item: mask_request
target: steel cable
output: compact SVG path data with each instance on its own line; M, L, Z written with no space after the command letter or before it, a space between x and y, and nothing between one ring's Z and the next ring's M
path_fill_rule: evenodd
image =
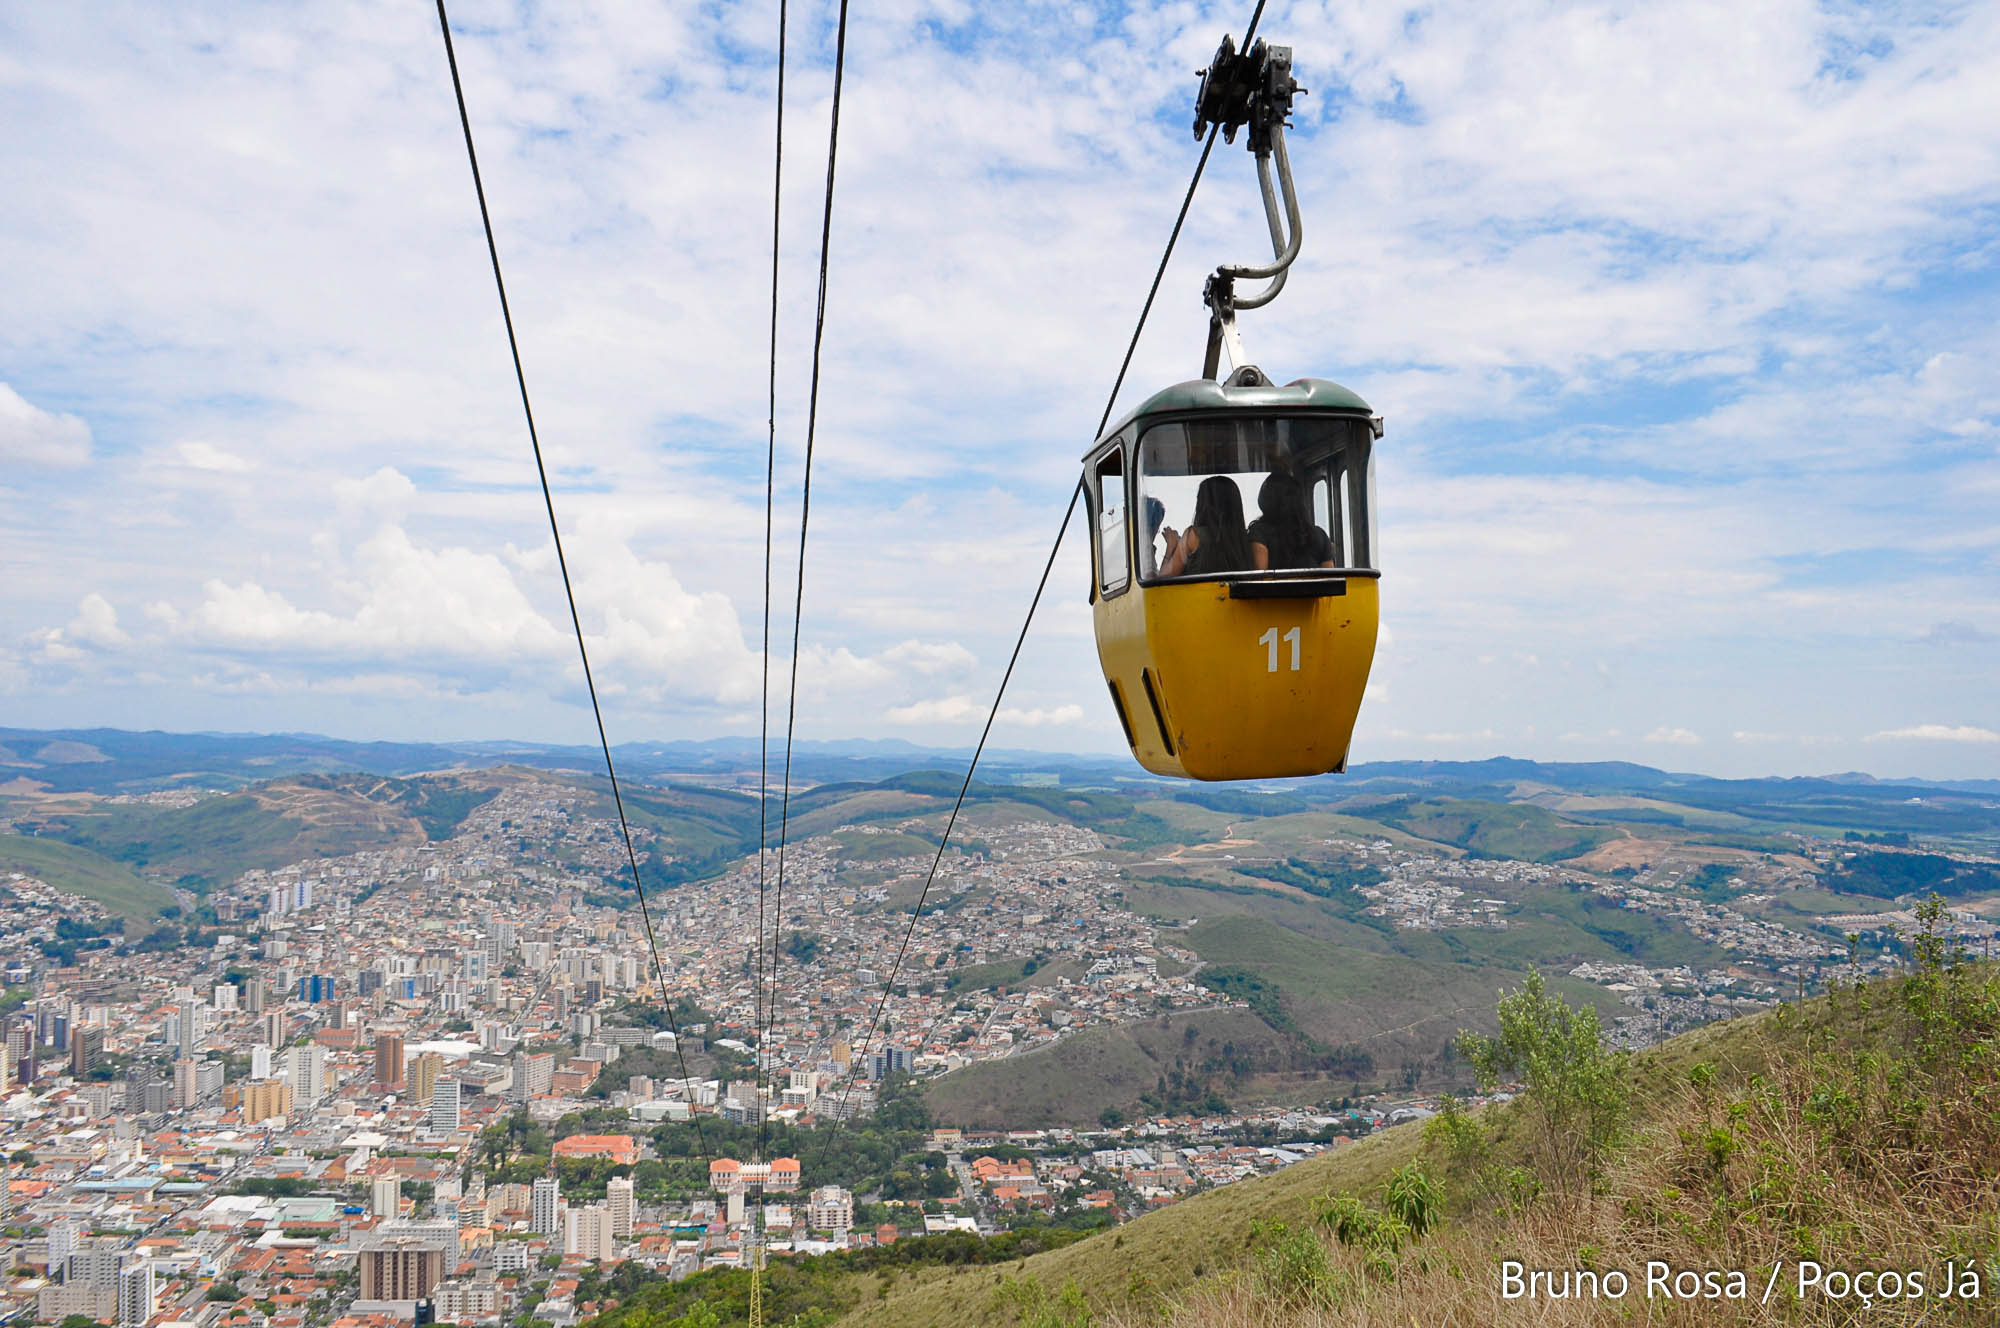
M471 172L527 428L566 597L616 810L661 998L675 1042L684 1088L690 1083L683 1040L680 1035L633 844L581 625L532 407L480 170L444 0L435 0ZM704 1162L708 1160L705 1134L690 1103L690 1115Z

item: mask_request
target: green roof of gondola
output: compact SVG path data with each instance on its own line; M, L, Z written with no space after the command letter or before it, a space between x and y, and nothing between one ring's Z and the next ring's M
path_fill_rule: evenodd
M1372 407L1349 388L1325 379L1302 378L1281 386L1229 387L1210 379L1187 380L1156 392L1105 431L1098 441L1117 435L1140 416L1223 410L1305 410L1365 416L1373 415Z

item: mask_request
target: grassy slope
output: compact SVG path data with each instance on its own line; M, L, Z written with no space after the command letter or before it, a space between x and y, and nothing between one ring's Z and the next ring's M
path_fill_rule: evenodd
M175 901L170 889L142 879L124 865L86 849L52 840L19 836L0 836L0 870L17 870L35 876L51 886L92 899L137 924L155 919L161 908Z
M1238 1010L1211 1010L1121 1025L1091 1027L1046 1049L1000 1060L983 1061L935 1081L926 1089L926 1102L939 1123L976 1128L1029 1128L1062 1124L1094 1126L1106 1106L1132 1111L1141 1094L1152 1090L1181 1054L1230 1041L1244 1054L1273 1054L1281 1049L1284 1040L1251 1012ZM1185 1035L1191 1027L1196 1032L1192 1042Z
M1453 845L1488 856L1549 863L1574 857L1619 834L1612 828L1571 823L1542 808L1524 803L1503 803L1454 799L1440 799L1384 808L1375 817L1419 837Z
M839 1321L839 1328L996 1328L1016 1323L1015 1311L1001 1304L996 1294L1002 1275L1033 1277L1052 1290L1074 1278L1095 1307L1112 1307L1182 1291L1198 1281L1249 1261L1254 1249L1251 1222L1277 1220L1295 1224L1309 1219L1312 1201L1330 1189L1370 1190L1414 1153L1421 1137L1414 1127L1399 1126L1268 1177L1205 1192L1122 1227L1004 1269L980 1268L893 1289L888 1297L856 1309Z
M1979 1138L1934 1137L1879 1174L1868 1171L1875 1121L1842 1171L1823 1141L1815 1158L1808 1105L1836 1068L1908 1053L1908 1033L1894 1021L1895 985L1873 984L1866 1004L1845 998L1708 1026L1631 1059L1623 1076L1633 1114L1627 1142L1607 1166L1603 1201L1585 1210L1563 1212L1542 1204L1515 1216L1454 1191L1452 1217L1425 1255L1406 1255L1395 1279L1372 1277L1357 1252L1329 1244L1333 1276L1347 1278L1345 1303L1323 1314L1275 1301L1254 1271L1262 1249L1252 1222L1307 1225L1319 1196L1346 1192L1374 1202L1389 1171L1420 1154L1423 1134L1417 1125L1385 1131L1274 1175L1199 1194L1118 1229L1001 1269L974 1268L898 1285L840 1318L838 1328L1009 1328L1021 1320L999 1293L1002 1276L1034 1280L1053 1293L1072 1280L1087 1296L1100 1328L1147 1323L1182 1328L1275 1328L1279 1325L1565 1323L1850 1322L1853 1303L1828 1318L1779 1296L1765 1315L1756 1304L1646 1305L1644 1297L1567 1306L1572 1313L1551 1317L1551 1302L1501 1302L1493 1269L1501 1258L1523 1258L1534 1267L1640 1268L1648 1257L1667 1259L1674 1267L1769 1268L1771 1252L1796 1261L1800 1240L1831 1268L1929 1266L1934 1279L1952 1241L1991 1260L1995 1247L1989 1123ZM1747 1213L1721 1237L1705 1223L1714 1177L1706 1141L1720 1120L1744 1135L1727 1190ZM1881 1322L1992 1323L1991 1265L1982 1302L1926 1300ZM1480 1112L1502 1150L1521 1138L1524 1120L1509 1107ZM1690 1090L1689 1071L1703 1061L1718 1072L1712 1098ZM1759 1102L1791 1103L1776 1114L1759 1114ZM1723 1108L1732 1101L1751 1104L1747 1115ZM1994 1045L1989 1009L1984 1045ZM1789 1177L1809 1182L1788 1193Z
M186 808L98 804L54 818L41 833L145 871L176 877L198 886L221 884L252 868L273 868L308 859L342 855L369 848L426 842L422 826L401 808L377 803L346 788L327 788L297 780L279 780L245 792L209 799Z

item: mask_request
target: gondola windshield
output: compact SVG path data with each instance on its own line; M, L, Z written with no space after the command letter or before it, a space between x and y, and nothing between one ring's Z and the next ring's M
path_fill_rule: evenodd
M1140 439L1137 512L1144 518L1137 542L1143 582L1159 581L1168 556L1168 539L1195 526L1204 484L1218 477L1236 489L1233 509L1245 514L1245 543L1264 551L1265 567L1217 568L1208 576L1255 570L1286 571L1372 569L1375 543L1370 489L1372 432L1366 420L1320 416L1245 418L1238 416L1219 420L1170 421L1149 427ZM1283 538L1269 533L1282 526ZM1107 489L1105 503L1116 501Z

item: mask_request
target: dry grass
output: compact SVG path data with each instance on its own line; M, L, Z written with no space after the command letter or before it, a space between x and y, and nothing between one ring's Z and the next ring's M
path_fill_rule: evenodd
M2000 1319L2000 976L1990 967L1938 972L1707 1030L1659 1050L1632 1067L1633 1130L1600 1170L1594 1194L1572 1204L1511 1194L1494 1179L1534 1153L1526 1114L1511 1108L1482 1113L1483 1155L1450 1154L1437 1139L1422 1148L1423 1167L1448 1180L1449 1218L1440 1229L1394 1248L1342 1243L1314 1215L1330 1190L1382 1205L1386 1173L1420 1152L1414 1134L1403 1129L1278 1176L1206 1195L1110 1234L1007 1268L941 1279L844 1322L1081 1328L1357 1328L1364 1325L1804 1324L1995 1325ZM1803 1261L1833 1272L1921 1272L1920 1296L1882 1298L1798 1288ZM1503 1260L1537 1270L1599 1273L1596 1295L1573 1283L1571 1297L1503 1295ZM1718 1296L1648 1294L1649 1262L1675 1272L1716 1270ZM1981 1299L1937 1296L1947 1259L1979 1276ZM1087 1317L1058 1312L1068 1285L1090 1307ZM1623 1296L1602 1279L1616 1269L1628 1278Z

